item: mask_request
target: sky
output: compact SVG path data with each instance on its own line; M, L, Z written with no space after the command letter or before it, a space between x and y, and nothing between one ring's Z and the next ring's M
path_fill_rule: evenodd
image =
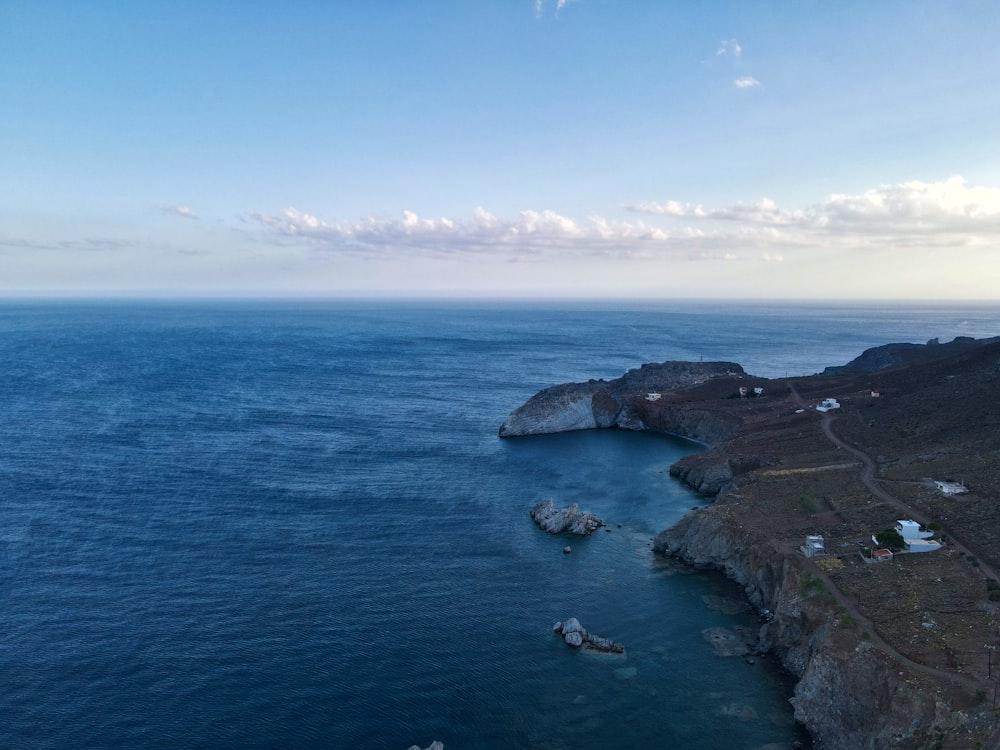
M63 2L0 0L0 296L164 297L500 297L680 299L919 299L1000 301L1000 2L987 1L689 2L678 0L485 0L357 3L344 1Z

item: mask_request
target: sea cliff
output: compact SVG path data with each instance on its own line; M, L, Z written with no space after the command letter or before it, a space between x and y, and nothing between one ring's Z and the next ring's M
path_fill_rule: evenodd
M994 716L984 698L996 689L990 670L982 670L982 644L996 643L1000 611L991 592L1000 590L993 519L999 516L991 478L1000 473L1000 453L987 425L999 423L1000 341L959 339L948 344L892 345L870 350L846 367L811 376L778 380L757 379L732 362L648 364L613 381L593 381L546 388L511 414L500 429L501 437L607 427L670 433L701 442L706 448L673 464L670 474L716 502L692 513L655 537L655 549L699 567L718 569L743 586L750 603L762 613L761 647L773 653L798 680L793 695L795 714L824 750L999 747ZM866 564L857 551L873 532L906 517L940 521L939 529L962 533L942 554L904 556L890 566ZM944 477L974 473L986 497L945 508L933 501L930 480L912 481L930 470ZM798 552L806 534L826 533L829 552L819 561ZM814 406L828 396L838 398L839 409L822 413Z
M792 699L796 719L810 730L819 746L827 750L875 750L919 747L939 733L960 728L968 717L952 711L933 684L844 627L841 617L831 617L824 592L813 585L811 575L803 571L795 558L779 551L739 521L740 513L734 502L723 498L714 506L689 514L673 527L655 536L654 550L683 559L696 567L718 569L743 586L749 602L768 617L759 630L760 647L774 654L798 680Z
M667 362L658 364L646 364L612 381L592 380L585 383L571 383L545 388L515 410L501 426L499 432L501 438L598 428L646 429L644 402L651 404L665 391L674 391L694 386L720 376L738 376L744 374L741 365L728 362L692 363L688 362ZM650 428L679 433L696 440L716 439L727 427L711 422L702 423L708 416L676 411L661 417L662 423Z

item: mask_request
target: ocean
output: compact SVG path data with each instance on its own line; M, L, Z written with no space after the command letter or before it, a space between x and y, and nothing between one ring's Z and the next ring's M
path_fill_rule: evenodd
M601 431L501 440L496 433L505 416L542 387L565 381L615 377L648 361L726 359L762 376L815 373L881 343L1000 334L1000 306L646 303L211 301L115 302L6 301L0 312L0 748L404 748L440 739L448 750L499 748L785 748L808 737L792 718L791 679L773 660L718 656L704 634L708 628L757 628L739 587L713 572L696 571L651 553L651 536L705 502L668 477L669 464L700 446L667 436ZM594 511L610 525L585 539L546 536L529 519L530 506L546 497ZM571 617L627 647L623 658L572 651L550 632L553 622Z

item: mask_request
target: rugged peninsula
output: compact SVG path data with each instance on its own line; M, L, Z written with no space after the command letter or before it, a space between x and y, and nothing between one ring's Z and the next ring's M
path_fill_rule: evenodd
M704 443L705 450L685 457L671 467L671 474L715 502L657 535L654 549L698 566L716 568L743 585L750 602L765 615L759 639L798 679L792 700L796 716L826 750L999 747L996 713L1000 666L995 650L1000 641L1000 339L958 339L949 343L892 344L868 350L852 362L816 375L779 379L755 378L737 364L670 362L640 367L615 380L570 384L545 389L514 411L499 430L502 437L580 429L611 428L671 433ZM926 554L898 553L887 563L864 557L873 535L891 528L901 519L911 519L943 542L941 549ZM818 551L808 547L806 537L822 539Z

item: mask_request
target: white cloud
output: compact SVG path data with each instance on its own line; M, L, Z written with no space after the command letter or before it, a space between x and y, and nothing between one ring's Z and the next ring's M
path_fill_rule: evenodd
M596 254L627 257L651 249L662 251L677 246L688 247L702 238L680 232L676 237L660 227L651 226L644 221L630 222L613 221L598 215L579 221L550 210L523 210L514 218L501 218L479 207L467 219L439 218L424 218L406 209L398 219L381 219L370 217L354 222L330 222L289 207L278 216L251 214L250 218L262 225L280 243L296 240L313 247L376 257L400 253L445 254L555 254L559 255Z
M156 207L166 214L185 218L194 219L200 218L198 214L190 208L182 205L173 205L167 206L161 205Z
M761 85L759 81L751 76L746 76L735 79L732 84L738 88L753 88Z
M578 0L557 0L555 9L553 13L554 16L558 16L560 11L572 2L576 2ZM544 14L544 0L536 0L534 5L536 18L542 18Z
M812 206L784 206L769 198L717 207L677 200L641 203L623 208L637 216L632 220L594 214L581 219L549 210L527 209L505 218L480 207L462 217L426 217L409 209L392 218L370 216L356 221L332 221L290 207L276 215L253 214L248 218L260 228L256 240L278 248L312 251L307 257L381 268L459 259L469 261L452 267L470 269L493 263L526 262L553 269L630 268L644 280L650 269L697 263L729 274L727 283L753 287L759 281L778 291L782 279L799 279L790 283L802 294L802 283L820 271L838 279L838 290L871 284L872 267L896 279L898 269L908 269L932 289L935 277L961 278L960 268L981 265L1000 244L1000 189L968 186L960 176L937 182L914 181L876 187L860 193L836 193ZM766 282L746 269L758 263L770 267ZM989 274L976 281L981 288Z
M742 52L742 48L735 38L721 41L717 50L717 55L721 56L729 54L735 57L739 57Z
M910 224L916 222L924 226L995 220L1000 216L1000 189L980 187L969 188L962 177L954 176L942 182L930 183L914 181L893 185L884 185L856 196L839 194L832 195L826 205L830 216L842 222L866 221L870 222Z
M138 249L141 245L135 241L112 237L91 237L76 239L31 240L21 237L0 237L0 251L5 249L19 251L47 251L81 253L114 252Z
M624 207L630 211L700 225L720 243L736 243L748 238L761 245L814 247L850 245L856 247L932 248L983 245L1000 241L1000 188L967 187L963 178L956 176L940 182L913 181L892 185L882 185L859 194L834 194L821 204L799 208L783 208L767 197L753 203L715 208L669 200L662 203L648 202ZM780 259L773 252L768 260Z

